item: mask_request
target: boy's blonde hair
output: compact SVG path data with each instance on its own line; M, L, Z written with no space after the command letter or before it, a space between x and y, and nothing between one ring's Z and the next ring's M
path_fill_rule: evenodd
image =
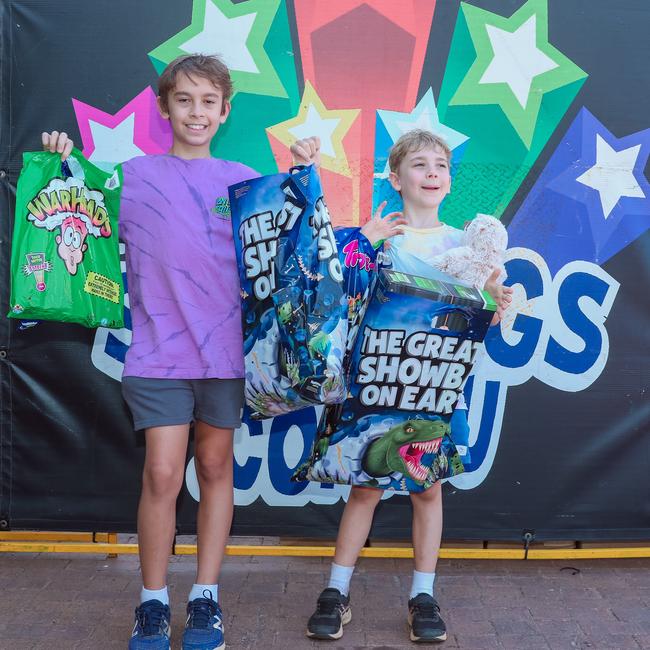
M223 102L228 101L232 95L233 85L229 69L218 55L189 54L178 57L168 64L161 74L158 83L158 92L163 109L168 110L168 98L175 86L178 75L184 72L188 77L197 76L207 79L222 92Z
M397 173L400 165L405 156L411 152L419 151L425 148L439 149L443 151L448 161L451 162L451 150L445 141L440 137L427 130L421 129L414 129L402 135L394 144L390 149L389 158L389 167L392 172Z

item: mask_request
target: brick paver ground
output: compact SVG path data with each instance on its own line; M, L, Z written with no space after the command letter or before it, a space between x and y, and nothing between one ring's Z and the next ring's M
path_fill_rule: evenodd
M650 649L650 560L550 561L442 561L439 565L436 590L449 630L449 639L441 648L525 650L550 649ZM360 559L351 590L353 618L339 642L311 642L304 635L304 627L328 572L329 559L314 558L227 557L220 585L229 649L260 648L312 649L373 648L379 650L418 647L408 641L405 617L411 569L410 560ZM133 610L140 588L137 558L129 555L111 559L98 556L48 554L0 554L0 650L125 649L131 628ZM184 600L194 577L194 557L173 557L170 574L175 649L178 645L184 617Z

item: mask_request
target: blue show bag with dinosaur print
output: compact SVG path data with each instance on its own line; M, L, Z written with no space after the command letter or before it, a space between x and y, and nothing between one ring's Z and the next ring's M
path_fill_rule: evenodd
M467 433L465 413L457 408L467 378L497 306L486 292L460 284L452 278L429 268L425 277L384 269L379 272L378 284L361 325L351 360L349 396L342 404L327 407L321 419L310 457L294 474L294 480L341 483L412 492L423 491L441 479L464 472L463 462L450 432L457 422Z

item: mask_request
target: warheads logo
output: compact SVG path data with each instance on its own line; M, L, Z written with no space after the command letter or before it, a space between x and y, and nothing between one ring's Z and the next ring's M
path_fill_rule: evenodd
M45 229L50 232L57 230L56 240L58 256L63 260L67 271L74 276L88 246L86 240L89 235L98 238L109 238L112 232L110 220L104 201L104 195L100 191L87 188L82 179L74 177L64 179L54 179L27 204L27 219L36 227Z

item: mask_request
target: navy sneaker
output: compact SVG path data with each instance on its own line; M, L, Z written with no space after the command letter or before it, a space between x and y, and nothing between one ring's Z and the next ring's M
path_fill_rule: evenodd
M408 602L408 622L410 630L410 641L428 643L445 641L447 637L446 627L444 622L440 616L440 608L436 600L430 594L420 593Z
M190 601L187 606L187 616L186 625L182 639L182 650L221 650L225 648L224 632L222 611L218 603L210 597L202 597ZM203 596L212 596L211 592L207 591Z
M135 609L135 623L130 641L128 646L129 650L170 650L170 607L157 600L150 600L144 602Z
M309 619L307 629L307 636L316 639L338 639L342 637L343 633L343 625L349 623L351 619L350 597L341 594L339 590L334 588L326 588L320 595L317 601L317 605L316 610Z

